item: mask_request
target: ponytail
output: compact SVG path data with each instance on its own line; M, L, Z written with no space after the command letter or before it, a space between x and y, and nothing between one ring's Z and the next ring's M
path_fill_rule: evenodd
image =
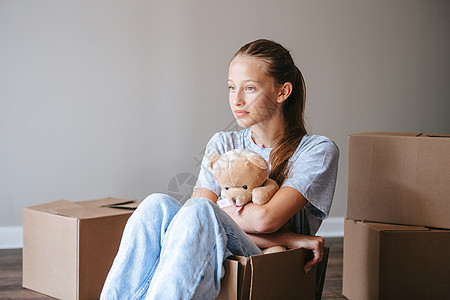
M304 124L304 113L305 97L306 93L304 79L299 69L295 66L296 72L296 79L293 84L293 90L289 98L284 102L283 111L285 122L285 130L284 135L278 142L272 150L270 154L269 161L271 165L271 172L270 177L274 180L281 186L284 181L288 176L290 167L289 160L297 149L303 136L307 134L307 131Z

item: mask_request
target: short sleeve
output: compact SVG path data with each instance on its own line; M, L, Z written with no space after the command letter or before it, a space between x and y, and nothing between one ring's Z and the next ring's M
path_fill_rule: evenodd
M220 133L216 133L208 142L202 160L198 178L196 183L195 188L202 188L207 189L213 192L219 196L221 189L217 183L213 174L212 170L209 166L207 156L214 152L220 155L226 152L224 148L224 144L222 143Z
M334 194L336 182L339 156L339 148L329 139L322 136L308 136L308 138L303 140L298 149L291 159L290 163L291 167L289 175L282 186L289 186L294 188L300 192L309 202L307 206L309 213L322 220L328 217Z

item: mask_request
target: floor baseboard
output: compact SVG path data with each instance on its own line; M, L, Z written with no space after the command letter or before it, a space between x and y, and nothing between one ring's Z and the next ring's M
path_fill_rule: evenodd
M22 248L23 246L23 239L22 241L23 231L22 226L7 226L1 227L0 225L0 249L9 249Z
M329 218L323 221L316 235L324 237L343 237L344 235L344 217L329 217Z

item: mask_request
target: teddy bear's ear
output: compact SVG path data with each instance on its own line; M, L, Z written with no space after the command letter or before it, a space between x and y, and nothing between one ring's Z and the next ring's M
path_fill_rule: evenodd
M220 158L220 155L214 152L210 153L207 157L207 161L206 159L207 164L211 169L213 168L213 164Z
M251 153L247 155L246 154L246 158L252 163L261 169L263 169L264 170L269 168L267 161L257 153Z

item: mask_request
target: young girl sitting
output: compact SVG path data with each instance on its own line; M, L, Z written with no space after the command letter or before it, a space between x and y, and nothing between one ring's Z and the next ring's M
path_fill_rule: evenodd
M119 250L104 285L101 299L215 299L220 292L220 281L224 274L223 263L226 258L232 255L248 256L262 253L260 249L276 245L282 245L288 248L304 248L313 250L314 258L304 266L306 272L322 258L324 238L314 236L323 220L328 216L335 188L339 151L335 144L326 137L307 134L304 123L305 84L301 73L294 63L289 51L279 44L268 40L257 40L243 46L232 58L228 71L229 104L239 125L245 129L238 131L216 133L208 143L197 183L191 198L183 206L173 198L162 194L152 194L144 200L130 218L125 228ZM220 193L220 188L207 164L207 157L212 151L220 154L236 148L246 148L257 152L269 162L271 167L270 177L279 183L280 189L265 206L248 203L236 214L234 205L221 208L216 204ZM281 229L285 223L289 223L289 230Z

